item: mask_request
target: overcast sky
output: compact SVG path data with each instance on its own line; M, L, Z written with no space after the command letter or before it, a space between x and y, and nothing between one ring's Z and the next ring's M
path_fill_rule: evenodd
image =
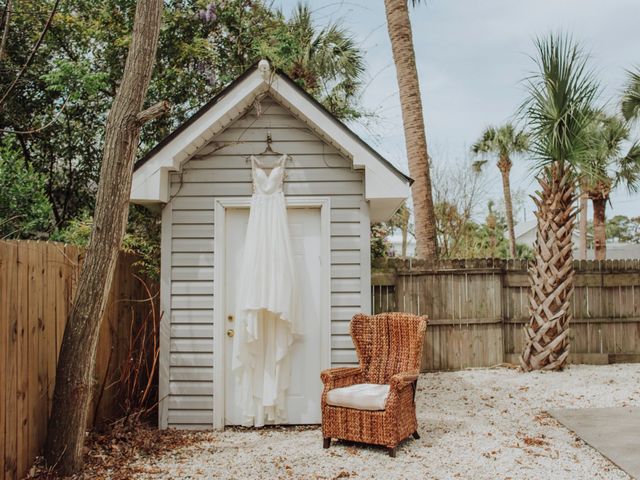
M534 53L533 38L553 32L569 32L591 55L591 63L603 85L602 99L613 105L623 86L625 70L640 64L640 0L429 0L410 10L429 146L434 162L459 162L487 125L500 124L511 119L525 96L521 81L535 67L529 56ZM337 19L348 27L365 50L367 66L366 85L362 100L366 109L376 114L373 124L353 126L364 139L406 173L407 169L397 85L385 20L383 0L313 0L308 2L320 24ZM622 189L613 194L611 213L640 216L640 194L630 195ZM532 193L535 188L526 159L516 159L512 175L513 188ZM499 200L501 190L497 168L492 168L487 173L490 195ZM289 16L297 0L273 0ZM531 220L532 203L528 202L526 217Z

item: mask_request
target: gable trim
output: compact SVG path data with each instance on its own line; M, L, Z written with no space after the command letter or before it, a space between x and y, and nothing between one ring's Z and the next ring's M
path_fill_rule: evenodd
M320 138L341 150L353 163L354 168L365 169L365 196L371 203L372 221L386 220L408 196L411 179L396 168L312 97L281 71L265 71L264 64L251 67L179 127L157 145L135 164L131 196L132 202L142 204L165 203L169 201L169 171L180 171L182 163L190 158L234 121L244 115L256 99L265 93L272 96L296 117L311 128Z

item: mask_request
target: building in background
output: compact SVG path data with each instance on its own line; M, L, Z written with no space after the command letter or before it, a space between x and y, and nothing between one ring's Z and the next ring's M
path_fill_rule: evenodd
M607 259L635 259L640 258L640 244L619 242L607 242ZM518 223L515 228L516 243L526 245L532 248L536 237L536 220ZM579 234L577 229L573 231L574 257L577 258L577 253L579 241ZM594 249L590 248L587 251L587 259L591 260L595 259ZM592 243L593 237L590 233L587 239L588 243Z

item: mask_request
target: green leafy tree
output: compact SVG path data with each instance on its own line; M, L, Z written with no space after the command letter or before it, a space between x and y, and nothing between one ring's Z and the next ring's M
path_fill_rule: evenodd
M16 156L46 177L45 191L53 210L55 224L62 229L71 220L91 211L97 186L106 117L120 80L129 44L136 0L73 0L59 3L51 24L36 54L16 86L0 107L0 138L12 138ZM356 101L361 88L360 77L364 67L362 53L344 27L335 22L323 27L316 26L308 7L298 6L290 20L263 0L183 0L166 3L155 69L147 97L150 104L165 100L172 105L172 114L147 124L142 131L139 153L146 152L252 64L266 55L328 108L340 118L354 118L362 114ZM7 89L27 62L31 50L54 6L54 0L24 0L14 3L0 73L0 95Z
M390 227L383 223L376 223L371 226L371 239L370 244L372 261L378 259L386 258L390 254L392 246L388 238L392 230Z
M405 258L407 255L408 239L409 235L413 235L413 226L410 221L411 215L411 211L406 202L405 201L386 224L393 230L397 229L400 230L402 240L400 256Z
M618 242L631 243L640 243L640 217L634 217L630 218L623 215L617 215L606 221L606 232L607 238L613 239Z
M45 178L31 167L24 164L10 147L0 144L0 238L20 238L24 239L45 237L51 228L52 222L51 206L45 192Z
M134 264L150 278L158 280L160 272L159 260L160 256L160 246L157 240L160 233L160 219L158 215L151 214L141 206L131 205L129 213L129 219L127 229L123 239L122 250L136 254L139 259ZM73 219L63 228L53 233L51 240L87 247L93 226L93 217L86 213L81 216Z

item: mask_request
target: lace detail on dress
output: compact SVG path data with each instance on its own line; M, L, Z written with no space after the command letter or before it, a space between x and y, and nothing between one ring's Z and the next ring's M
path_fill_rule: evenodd
M283 191L283 185L286 172L285 169L285 163L288 155L282 155L275 164L268 174L267 173L265 168L261 163L258 158L252 155L251 157L253 186L253 192L257 194L267 195Z

